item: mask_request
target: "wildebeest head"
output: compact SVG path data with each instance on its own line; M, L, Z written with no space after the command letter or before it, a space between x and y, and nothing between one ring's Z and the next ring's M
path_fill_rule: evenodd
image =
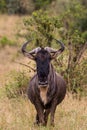
M35 59L37 68L37 72L39 81L40 82L38 83L43 85L49 83L47 82L48 80L49 69L50 67L51 56L49 52L43 48L41 48L41 50L37 52Z
M59 43L60 43L61 48L57 50L54 49L49 47L42 48L40 47L36 48L29 52L26 51L26 47L29 42L29 41L23 44L22 49L22 53L29 58L36 61L37 72L39 85L44 85L48 84L48 77L50 69L50 61L55 58L60 54L61 54L64 49L64 44L58 40L54 39Z

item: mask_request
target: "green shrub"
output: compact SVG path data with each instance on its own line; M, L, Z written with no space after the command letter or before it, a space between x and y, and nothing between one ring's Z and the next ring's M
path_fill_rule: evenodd
M38 9L45 8L46 10L47 5L48 5L54 0L35 0L35 5L37 10Z
M87 42L86 44L87 38L87 31L86 33L87 27L87 9L82 5L80 1L77 1L73 0L68 2L70 3L66 9L66 11L60 16L63 22L63 31L60 31L60 35L64 40L66 44L68 52L67 63L67 65L65 73L67 80L68 86L68 90L71 91L73 92L71 93L80 93L80 94L86 91L87 93L87 91L84 86L86 86L86 73L85 74L83 70L85 69L86 72L86 63L85 60L86 59L82 60L83 56L86 51L87 47ZM81 61L82 61L80 66L80 62Z
M87 42L87 31L83 32L82 35L83 39L86 39Z
M25 21L23 21L25 26L26 32L26 33L22 35L27 39L32 39L33 37L33 42L34 40L36 46L47 46L45 45L51 46L51 44L54 36L55 39L55 30L58 36L58 30L62 25L62 21L61 23L59 17L55 16L51 17L48 15L48 12L43 12L42 10L38 10L40 11L33 12L32 17L30 17L23 20Z
M6 93L7 97L9 98L13 98L17 97L21 95L25 95L27 90L27 87L29 79L26 75L25 72L19 72L13 71L15 72L12 72L10 76L11 78L9 82L5 85Z
M0 11L1 13L5 13L7 9L6 2L6 0L0 0Z
M3 36L0 40L0 47L3 47L7 45L12 46L16 45L14 41L9 40L6 36Z
M11 14L31 14L34 9L34 5L32 0L24 0L26 1L22 0L8 0L7 4L8 6L8 13Z
M79 94L80 97L85 96L87 96L87 78L86 80L87 74L87 70L86 72L87 68L87 61L86 60L82 60L75 68L72 68L74 69L70 71L68 77L69 75L69 79L68 84L70 84L70 90L68 91L71 91L73 93ZM69 87L68 88L69 90Z
M42 10L33 13L32 16L27 19L26 19L23 21L25 26L26 32L26 34L22 35L27 39L33 39L34 43L35 41L35 46L54 46L53 37L58 39L58 38L63 40L65 45L67 50L66 49L65 55L58 57L57 62L55 65L59 73L60 73L65 77L67 82L67 86L68 90L74 93L81 95L86 95L87 90L86 87L86 81L87 71L85 59L83 59L83 56L86 51L87 47L86 38L86 31L87 29L84 30L84 26L82 26L82 19L84 18L83 24L84 22L86 26L86 23L86 14L86 10L84 10L85 8L81 5L82 4L78 1L73 0L71 3L71 0L69 6L66 10L62 15L56 16L55 17L51 15L51 16L46 12L40 11ZM79 64L81 61L81 65Z

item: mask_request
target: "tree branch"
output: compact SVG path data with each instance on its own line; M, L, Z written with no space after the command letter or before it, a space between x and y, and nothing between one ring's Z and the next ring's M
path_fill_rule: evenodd
M15 63L17 63L21 65L25 66L29 68L35 72L36 72L36 69L35 69L28 65L15 61Z
M77 60L75 64L77 65L79 62L83 54L87 48L87 42L86 42L83 47L80 51L77 57Z
M67 70L69 70L71 66L72 58L72 46L70 40L68 44L69 46L68 50L69 48L69 54L68 61Z

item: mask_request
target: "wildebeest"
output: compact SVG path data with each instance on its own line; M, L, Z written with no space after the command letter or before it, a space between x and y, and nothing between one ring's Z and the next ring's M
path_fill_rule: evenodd
M53 67L51 63L51 60L55 58L64 51L64 44L60 41L55 39L57 43L59 43L61 47L60 49L56 50L52 48L48 47L43 48L41 47L36 48L31 51L30 52L26 51L26 47L29 42L29 41L23 44L22 49L22 53L29 58L35 61L36 63L36 73L30 81L29 84L28 93L28 97L32 103L33 104L34 104L37 114L36 115L36 124L46 125L47 123L49 113L50 115L50 124L54 126L54 116L56 108L59 103L61 103L65 96L66 92L66 84L63 78L58 74L56 72Z

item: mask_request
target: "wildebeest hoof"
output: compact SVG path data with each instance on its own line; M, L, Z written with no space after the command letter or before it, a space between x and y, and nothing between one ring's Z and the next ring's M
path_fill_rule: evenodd
M34 126L46 126L46 123L42 123L35 121L34 124Z
M34 126L39 126L40 123L36 121L32 124L34 124Z
M51 126L54 127L55 126L54 122L51 122Z

